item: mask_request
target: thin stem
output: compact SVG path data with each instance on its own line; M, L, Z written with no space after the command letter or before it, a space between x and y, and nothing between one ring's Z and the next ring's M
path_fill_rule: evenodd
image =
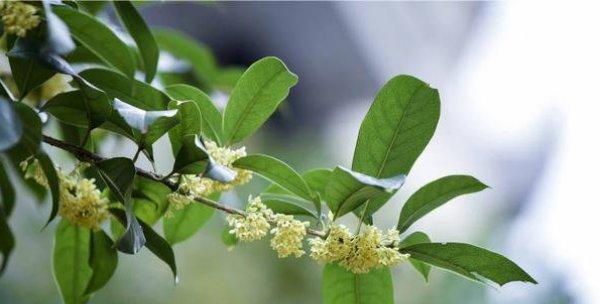
M139 145L137 150L134 156L132 161L135 163L139 156L141 151L143 150L141 149L143 149L141 145Z
M107 159L80 147L54 138L49 136L43 135L41 140L50 145L66 151L72 153L75 157L81 161L91 163L93 164ZM220 210L229 214L232 214L245 216L246 213L242 210L228 206L204 197L195 198L195 202ZM178 189L178 184L158 174L136 167L136 174L163 184L170 188L173 192ZM325 232L318 231L308 228L307 233L314 236L321 237L321 238L325 236Z

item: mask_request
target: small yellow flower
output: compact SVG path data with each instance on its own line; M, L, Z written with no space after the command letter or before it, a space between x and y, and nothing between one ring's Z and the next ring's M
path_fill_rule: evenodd
M7 33L16 35L20 37L24 37L28 30L32 29L38 26L41 21L39 16L36 14L38 9L34 6L18 1L13 2L9 1L2 1L0 4L0 12L2 21L4 24L4 29Z
M294 219L293 215L276 214L272 217L276 225L277 226L270 231L274 236L271 240L271 246L278 254L278 258L284 258L293 255L298 258L304 254L304 250L302 250L302 242L306 234L306 228L311 223L307 222L303 222Z
M35 180L39 184L45 187L49 187L48 181L44 172L40 164L39 163L38 159L30 157L23 161L19 164L23 172L25 172L25 178ZM32 158L33 160L30 165L29 162Z
M264 205L259 197L253 198L250 195L249 202L246 208L246 216L238 215L228 215L226 219L230 227L232 228L229 233L234 234L240 241L247 242L261 239L266 236L270 228L269 220L272 218L273 214L272 210L268 208Z
M378 251L381 241L381 231L375 227L368 225L362 233L354 237L352 244L352 249L349 255L340 261L340 265L352 272L360 274L363 273L367 273L379 264L379 251Z
M313 238L309 240L309 244L311 247L311 258L321 263L329 263L338 261L348 256L353 247L351 243L353 237L348 228L342 225L331 224L330 227L329 233L326 239L324 240L320 238Z
M59 214L65 218L71 223L75 225L95 230L99 229L101 224L108 216L108 199L102 196L100 191L96 187L94 179L83 178L77 174L67 175L60 171L58 173L60 181L60 199Z

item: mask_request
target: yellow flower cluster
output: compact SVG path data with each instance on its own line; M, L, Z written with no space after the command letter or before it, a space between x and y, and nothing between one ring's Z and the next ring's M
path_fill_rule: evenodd
M94 179L90 179L84 178L75 172L75 174L67 175L60 171L58 173L60 181L60 201L59 214L74 225L91 229L99 229L101 224L108 216L108 199L102 196L100 191L96 187Z
M41 21L40 17L36 15L37 11L37 7L18 1L8 1L4 0L0 2L0 13L2 21L4 25L4 31L10 34L14 34L20 37L24 37L28 30L32 29L38 26Z
M400 253L397 247L399 240L399 235L398 231L393 229L384 234L377 228L373 226L366 226L363 232L357 235L352 235L346 227L334 224L330 226L330 231L326 239L314 238L308 241L311 246L311 258L319 262L326 263L331 263L336 262L349 271L359 274L367 273L373 268L383 266L395 266L407 260L409 255Z
M31 157L23 161L19 164L23 172L25 172L25 178L35 180L39 184L45 187L48 187L48 181L43 170L40 165L38 159L34 158L30 165L29 161L33 158Z
M181 178L178 191L168 195L170 205L170 209L166 216L172 215L172 211L179 210L183 208L197 197L207 196L213 193L227 191L238 185L246 184L251 180L252 176L250 171L231 167L234 161L246 155L245 147L237 149L232 149L224 147L218 147L215 142L208 140L204 143L208 153L213 160L220 165L228 167L236 172L236 177L231 183L222 183L211 179L193 175L182 175Z
M306 229L310 223L297 220L291 215L275 214L272 219L275 223L276 227L271 230L271 234L273 234L270 245L278 254L278 258L284 258L293 255L298 258L304 254L304 250L302 248L302 242L306 234Z
M262 203L260 197L253 198L249 196L249 201L246 210L246 216L238 215L228 215L226 219L230 227L233 228L228 232L235 235L240 241L248 242L262 239L268 232L270 228L269 220L273 217L273 212Z

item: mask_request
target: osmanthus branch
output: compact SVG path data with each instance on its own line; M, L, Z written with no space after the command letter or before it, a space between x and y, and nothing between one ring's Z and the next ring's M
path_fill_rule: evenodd
M81 161L89 163L95 163L107 159L89 151L76 145L59 140L49 136L43 135L42 138L43 142L55 147L71 153L78 159ZM197 197L195 201L215 209L220 210L229 214L245 215L244 211L239 209L227 206L220 203L204 197ZM161 183L167 186L173 191L177 191L178 185L174 182L156 173L136 167L136 174ZM315 230L308 228L307 233L314 236L321 237L325 236L324 232Z

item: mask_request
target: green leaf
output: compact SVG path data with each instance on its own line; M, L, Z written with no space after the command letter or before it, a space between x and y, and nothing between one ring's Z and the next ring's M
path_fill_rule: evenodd
M0 210L3 210L4 216L8 217L12 212L14 208L15 198L15 193L13 185L9 177L2 161L0 161Z
M197 233L197 231L207 223L214 213L214 209L205 205L193 202L191 202L181 210L174 211L172 217L164 217L163 222L163 227L165 238L170 244L174 244L182 242ZM218 199L218 195L212 197L212 199Z
M401 75L393 78L385 84L376 97L361 125L353 158L352 170L378 178L385 178L402 174L407 175L418 157L422 152L432 137L436 128L440 113L440 102L437 90L429 87L429 85L411 76ZM388 195L369 202L367 211L365 215L369 217L384 204L392 195Z
M50 189L52 200L52 206L50 215L46 224L47 225L55 218L58 212L59 206L60 196L60 192L59 179L56 170L52 161L48 155L44 152L40 151L36 156L47 180Z
M220 145L223 131L222 130L222 116L208 95L196 88L185 84L175 84L177 85L172 85L165 88L166 93L173 99L181 101L192 101L197 104L202 116L202 131L204 136Z
M28 123L22 124L23 132L18 144L10 149L17 153L19 162L30 156L37 154L41 143L42 132L41 130L42 124L37 112L28 106L22 103L14 103L13 107L18 117L21 122L26 122ZM23 152L16 152L21 151Z
M507 283L517 281L537 283L533 278L517 265L502 255L472 245L460 243L421 243L400 249L401 252L410 254L412 258L434 266L442 268L475 281L485 283L493 282L501 286Z
M461 195L481 191L488 187L473 177L464 175L445 176L426 185L413 194L406 202L402 209L398 223L397 228L401 233L405 231L415 222L423 216L454 198Z
M279 213L291 215L303 215L318 218L314 211L311 211L312 203L303 199L291 195L272 193L262 193L260 196L263 203L264 204L276 213Z
M77 90L58 94L46 102L41 109L51 114L66 124L86 128L90 127L92 129L99 126L110 117L110 113L112 109L109 99L105 94L90 95L87 91Z
M425 233L421 232L414 232L401 241L398 247L401 249L412 245L424 243L431 243L431 241ZM408 258L411 264L424 278L427 283L429 274L431 266L418 260L412 258Z
M2 253L2 259L0 265L0 276L4 272L8 264L9 259L15 244L14 236L8 225L7 219L7 215L3 209L4 208L0 208L0 253Z
M92 269L88 264L89 254L90 230L71 225L67 220L63 219L56 229L54 242L53 265L53 272L55 280L59 288L62 299L66 304L81 304L87 302L89 296L85 294L86 287L92 275Z
M132 190L136 170L132 160L122 157L118 157L100 161L95 164L101 177L113 194L125 206L126 222L126 231L116 243L116 246L119 251L129 254L134 254L138 252L145 243L146 239L141 226L134 214L133 208L133 204L131 200Z
M140 222L142 228L145 236L146 234L147 241L145 245L150 251L169 266L174 276L175 282L178 283L177 270L174 253L172 248L168 242L159 235L148 225L143 222ZM123 211L119 209L110 208L110 212L118 219L118 221L121 225L125 225L127 221L127 217Z
M171 193L171 189L162 183L146 178L136 176L134 184L133 196L134 200L134 209L136 216L149 225L152 225L160 219L166 211L168 207L167 195Z
M185 61L191 64L195 74L200 80L207 84L210 84L217 70L217 65L214 57L209 48L208 48L186 35L177 31L169 29L154 29L153 32L160 49L165 51L177 58Z
M146 142L150 144L159 138L180 122L176 119L177 110L151 111L146 111L128 104L117 99L113 100L113 107L121 116L125 120L129 126L138 131L145 136Z
M90 294L100 289L106 285L114 273L118 263L118 255L117 250L113 247L113 243L111 239L102 229L91 233L90 246L89 252L90 251L88 264L92 268L93 272L92 276L89 281L85 290L85 294Z
M53 12L49 1L43 1L44 15L45 15L47 30L47 36L45 44L46 50L50 53L61 55L67 54L75 48L75 44L72 39L69 30L65 23L56 16Z
M238 240L234 233L232 234L228 232L231 230L229 226L225 226L221 234L221 239L223 243L226 247L228 251L230 251L234 249L238 242Z
M374 269L366 274L355 274L346 270L337 264L327 264L324 269L322 286L323 300L323 304L390 304L394 303L393 287L392 277L389 268L380 268Z
M53 6L54 13L60 17L67 25L72 35L79 43L87 48L102 60L106 64L119 70L124 73L127 77L132 78L135 72L135 60L127 45L114 34L112 30L92 16L86 13L64 6Z
M170 109L178 109L178 116L181 123L169 130L169 137L171 144L173 155L177 155L181 148L184 136L189 135L200 135L202 130L202 115L197 105L193 102L188 102L172 101L169 106Z
M199 174L205 172L208 164L211 160L200 138L196 135L185 135L183 138L181 147L176 155L174 164L173 171L184 174Z
M288 95L290 88L297 84L298 78L295 74L291 73L282 61L275 57L266 57L251 65L246 72L242 75L237 84L231 93L228 103L224 112L224 122L223 120L225 144L228 145L239 142L253 133L266 121Z
M145 80L148 84L152 81L156 73L159 56L159 51L158 46L147 24L131 2L127 1L114 1L113 3L119 16L121 21L129 33L136 43L141 56L145 72Z
M118 99L138 108L145 110L163 110L167 109L170 99L166 94L155 88L143 82L134 79L130 79L117 72L102 68L93 68L82 71L79 75L92 84L106 93L112 99Z
M321 198L324 198L325 189L330 180L330 178L332 171L328 169L315 169L304 172L302 175L307 184L312 191L318 198L312 200L319 214L321 213ZM290 192L280 187L276 184L271 184L263 193L269 193L290 194Z
M334 214L334 219L342 216L347 213L351 212L362 205L368 200L377 197L386 193L390 193L400 188L403 184L405 180L405 175L400 175L385 179L379 179L346 169L338 166L331 172L330 181L325 190L325 199L330 209Z
M53 76L55 72L45 67L39 62L39 58L37 54L40 48L38 45L35 49L26 51L23 55L21 50L25 50L29 47L20 43L14 46L16 53L13 53L18 57L9 57L9 62L11 70L12 76L19 92L19 99L21 100L25 98L30 92L38 87ZM27 42L23 39L19 38L16 42L22 41ZM28 52L35 50L35 54ZM30 57L34 57L34 59L28 58Z
M23 127L20 120L12 106L11 102L7 101L3 98L0 98L0 152L5 151L16 145L19 141L23 133Z
M32 60L44 67L57 72L69 75L77 75L68 62L63 59L57 54L49 52L46 46L39 41L28 38L18 38L13 47L6 55L11 58L18 58L26 60Z
M237 159L233 164L234 167L249 170L256 173L274 183L294 194L309 201L313 200L313 194L305 181L294 169L282 161L267 155L258 154L256 155L250 155Z

